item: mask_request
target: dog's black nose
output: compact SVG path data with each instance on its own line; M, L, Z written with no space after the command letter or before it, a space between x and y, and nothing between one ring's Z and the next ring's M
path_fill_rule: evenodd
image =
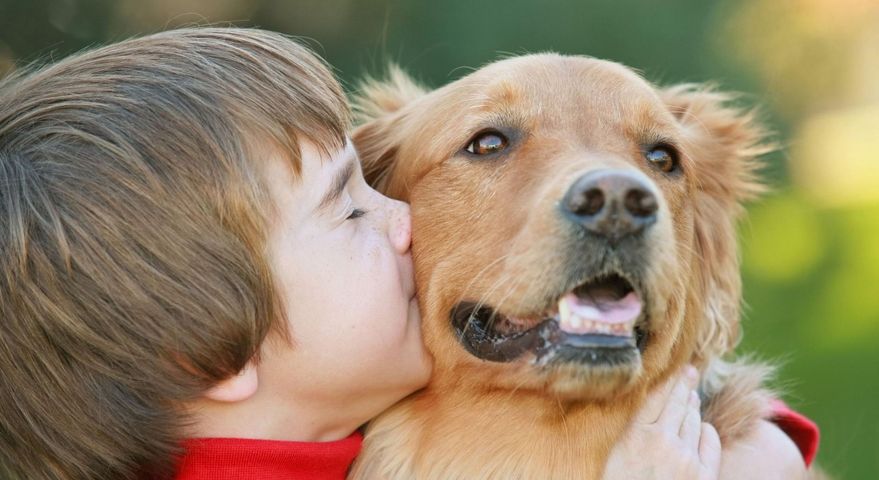
M565 195L561 206L567 217L590 232L604 237L614 244L626 237L640 232L656 221L658 207L657 198L643 180L628 172L617 170L598 170L586 174L577 179Z

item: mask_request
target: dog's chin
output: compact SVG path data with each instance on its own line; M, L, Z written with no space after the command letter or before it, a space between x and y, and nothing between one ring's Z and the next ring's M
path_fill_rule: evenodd
M634 386L642 371L641 358L649 337L649 313L643 308L644 294L636 287L637 283L618 273L612 272L596 276L581 282L558 297L553 305L531 316L511 316L501 313L490 306L473 302L461 302L451 311L451 320L459 342L470 354L485 361L523 364L539 377L547 392L560 399L606 399L625 392Z
M637 359L625 364L588 366L588 368L572 363L560 363L539 373L545 377L544 383L547 393L563 401L597 400L610 400L616 397L624 395L632 390L637 384L642 372L642 367L639 354Z
M540 368L539 374L544 376L547 391L557 398L573 400L586 399L593 400L608 399L625 393L636 384L642 370L641 350L638 346L638 334L633 332L633 337L624 337L608 335L569 335L550 347L551 351L535 362Z

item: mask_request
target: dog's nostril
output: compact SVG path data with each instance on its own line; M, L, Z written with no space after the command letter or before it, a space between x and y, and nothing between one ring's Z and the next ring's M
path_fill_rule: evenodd
M633 189L626 193L624 203L625 207L628 212L637 217L648 217L656 213L658 206L655 196L646 190L638 189Z
M597 188L593 188L586 191L583 195L582 202L574 209L577 214L586 215L594 215L601 211L605 203L605 197L603 191Z

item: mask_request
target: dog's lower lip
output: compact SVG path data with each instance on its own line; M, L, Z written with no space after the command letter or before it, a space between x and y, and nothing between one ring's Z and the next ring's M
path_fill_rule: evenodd
M524 330L506 334L500 333L491 326L494 313L492 309L472 302L462 302L450 313L460 344L473 355L483 360L495 362L511 362L530 352L536 364L543 365L559 363L582 363L619 365L636 359L644 344L641 335L629 336L590 334L581 335L569 333L562 330L554 319L547 319L536 325Z
M461 344L472 354L484 360L502 362L512 361L530 351L539 360L559 356L562 360L588 362L591 357L593 363L602 358L614 364L616 351L629 350L633 352L643 352L647 339L647 313L641 309L642 297L632 282L619 274L611 272L594 276L573 286L562 295L553 309L540 314L527 317L510 317L495 311L492 307L474 302L461 302L451 311L451 319ZM559 313L570 305L573 310Z
M483 360L495 362L510 362L518 359L529 352L534 355L534 361L540 364L567 362L616 365L636 359L638 354L644 351L649 337L646 326L649 322L646 315L642 313L635 325L633 334L628 336L597 334L593 333L581 335L562 331L556 318L548 318L523 330L505 333L498 332L492 325L496 313L492 309L472 302L462 302L452 310L451 319L459 341L471 354Z
M570 287L555 303L555 309L529 317L512 317L501 314L489 306L474 302L461 302L450 311L452 323L460 343L473 355L484 360L499 362L511 362L529 352L539 361L556 357L564 361L587 362L595 363L603 360L612 363L619 363L620 358L631 359L646 346L647 313L642 310L642 296L631 281L619 273L610 272L593 276ZM622 355L616 353L624 350L633 352Z

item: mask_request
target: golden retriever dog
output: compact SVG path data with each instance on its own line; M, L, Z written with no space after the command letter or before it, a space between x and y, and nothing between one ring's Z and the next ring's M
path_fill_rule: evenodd
M743 210L741 203L762 190L755 177L759 156L767 151L763 130L752 114L731 106L728 95L690 84L660 89L620 64L584 57L539 54L501 60L437 90L427 91L393 68L388 80L367 83L355 101L364 122L352 136L369 182L384 193L412 204L413 250L425 342L436 363L431 383L372 422L352 477L366 479L599 479L609 453L648 392L691 361L703 372L704 418L715 425L724 443L738 439L769 414L764 366L727 360L739 336L740 282L735 225Z

